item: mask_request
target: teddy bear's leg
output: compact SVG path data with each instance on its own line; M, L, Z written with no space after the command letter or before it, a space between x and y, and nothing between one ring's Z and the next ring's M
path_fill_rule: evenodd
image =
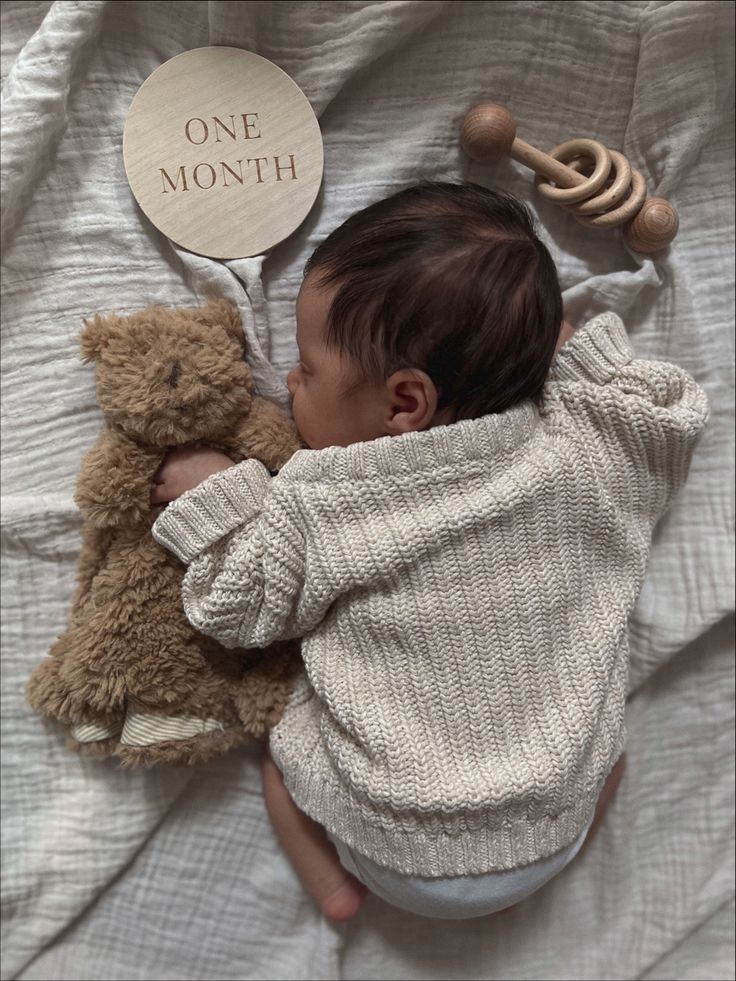
M90 644L88 623L91 613L95 608L95 585L99 575L104 578L105 567L114 536L113 530L98 528L86 521L82 529L82 542L77 573L77 588L73 598L68 629L52 645L47 656L32 673L26 691L28 703L41 714L63 725L67 730L67 748L88 755L101 757L113 755L123 723L123 706L119 699L103 705L90 705L74 667Z
M185 766L208 762L248 740L248 734L235 716L224 720L222 711L217 712L218 718L181 714L169 715L131 699L117 749L117 754L124 766L151 766L157 763ZM225 708L233 700L221 693Z
M183 766L208 762L247 740L247 733L237 722L228 724L220 718L209 718L186 715L167 715L131 699L116 753L125 766L150 766L160 763Z
M296 676L303 667L298 640L273 645L262 651L251 651L248 655L248 667L236 690L235 701L239 716L247 732L258 739L279 722L293 689Z
M125 766L149 766L159 762L177 765L193 765L206 762L247 741L248 735L239 718L234 703L234 691L242 676L245 662L242 655L227 650L209 638L203 637L188 626L188 636L180 635L182 642L175 666L171 658L163 659L156 667L162 672L159 678L155 669L151 669L132 688L117 754ZM166 678L176 667L185 672L186 692L179 685L176 700L164 699L161 694L166 692Z
M101 712L93 710L80 699L65 678L62 669L70 635L64 634L52 646L50 653L33 672L27 686L26 695L29 704L41 714L65 727L67 731L67 748L84 754L105 757L114 753L123 724L122 708Z
M105 757L115 755L119 745L119 740L123 725L123 720L119 719L108 724L103 721L80 723L71 727L66 743L68 749L86 756Z

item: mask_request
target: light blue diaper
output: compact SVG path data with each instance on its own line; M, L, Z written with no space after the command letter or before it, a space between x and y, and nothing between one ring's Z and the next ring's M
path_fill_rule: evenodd
M495 913L523 900L547 883L572 861L582 847L593 819L592 816L583 832L573 843L555 854L522 867L480 874L436 878L407 875L380 865L353 849L344 842L327 833L337 850L343 867L363 883L373 893L392 905L409 912L432 918L459 919L478 917Z

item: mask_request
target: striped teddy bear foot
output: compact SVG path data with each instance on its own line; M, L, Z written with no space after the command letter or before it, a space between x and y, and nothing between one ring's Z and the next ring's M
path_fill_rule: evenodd
M123 728L124 720L121 716L115 719L98 718L70 725L67 736L66 743L67 749L77 752L81 755L100 758L110 757L116 755L120 734Z
M124 766L138 766L149 767L158 763L187 766L207 762L248 740L248 735L239 720L181 714L168 714L164 711L147 706L133 698L129 698L124 722L118 738L115 753Z

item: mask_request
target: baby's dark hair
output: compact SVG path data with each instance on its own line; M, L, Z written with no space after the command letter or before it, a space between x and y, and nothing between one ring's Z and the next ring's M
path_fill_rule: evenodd
M304 275L315 273L315 287L337 286L330 308L326 343L362 363L367 378L378 383L402 367L423 369L438 389L438 410L450 408L456 420L500 412L527 398L539 397L555 352L563 315L561 293L554 261L536 233L533 218L525 206L513 196L471 183L422 181L354 213L319 245L306 264Z

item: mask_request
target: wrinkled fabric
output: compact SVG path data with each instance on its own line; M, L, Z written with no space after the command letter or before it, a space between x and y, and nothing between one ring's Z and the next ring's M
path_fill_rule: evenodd
M3 977L26 979L533 979L716 979L733 977L733 604L733 4L717 2L487 2L148 2L5 2L2 6L2 475ZM37 718L22 700L27 677L64 626L74 585L80 523L72 498L76 473L101 424L91 369L80 362L76 338L82 319L96 312L130 312L151 303L190 304L216 293L239 304L259 392L288 405L284 376L296 357L294 306L305 260L320 240L352 212L422 177L473 181L515 192L533 207L559 269L569 319L577 322L610 308L626 320L637 355L676 362L692 374L708 395L713 417L694 456L688 484L656 531L646 581L631 624L632 672L626 776L598 834L570 866L512 912L497 918L441 923L397 911L371 897L357 920L339 927L324 920L304 894L275 840L264 808L255 746L196 770L129 771L67 753L59 731ZM325 145L324 186L303 226L266 256L223 262L197 257L169 243L144 217L127 186L122 157L124 116L139 86L159 64L185 50L208 44L239 45L272 60L300 84L319 118ZM520 137L546 150L576 136L592 137L626 153L653 193L672 200L680 214L680 232L668 255L652 260L627 252L618 233L587 230L535 193L531 172L513 162L474 164L460 150L457 131L466 110L483 99L503 103L515 114Z

